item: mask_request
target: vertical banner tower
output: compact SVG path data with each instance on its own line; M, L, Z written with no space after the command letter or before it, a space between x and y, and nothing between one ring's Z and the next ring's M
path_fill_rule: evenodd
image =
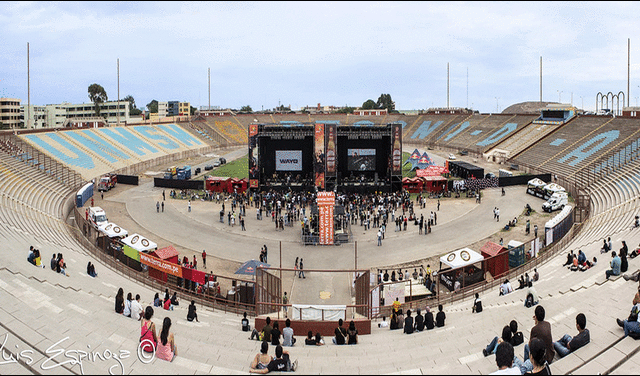
M249 189L259 189L259 151L257 139L258 131L258 124L250 124L248 132L249 134L249 149L248 153L249 175Z
M315 123L314 142L314 162L315 182L315 186L320 190L325 190L325 124Z
M391 124L392 133L391 152L391 176L392 190L397 190L401 189L402 185L402 124Z
M319 214L319 243L322 245L334 245L334 216L335 196L335 192L318 192L317 197L317 202Z

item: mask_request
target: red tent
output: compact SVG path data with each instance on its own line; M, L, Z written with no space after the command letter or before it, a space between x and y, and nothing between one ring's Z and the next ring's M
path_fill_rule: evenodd
M238 193L246 192L245 191L247 190L248 186L248 181L246 178L240 179L236 178L232 178L230 184L231 190L228 192L233 193L235 189Z
M408 178L406 177L402 179L403 187L406 190L410 193L418 193L422 192L424 184L424 180L421 178L415 177L417 178Z
M485 259L485 266L484 270L490 272L493 278L507 272L509 269L509 253L507 248L492 242L487 242L480 250L481 254Z
M447 190L447 179L441 176L427 176L427 177L420 178L424 180L424 190L428 192L443 192Z

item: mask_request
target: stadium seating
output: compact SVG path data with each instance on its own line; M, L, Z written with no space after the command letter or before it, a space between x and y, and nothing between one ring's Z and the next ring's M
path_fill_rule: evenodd
M174 124L164 124L155 126L112 127L106 128L84 129L21 135L20 138L73 170L78 171L87 181L103 174L135 163L152 159L165 155L206 146L207 144L179 126Z

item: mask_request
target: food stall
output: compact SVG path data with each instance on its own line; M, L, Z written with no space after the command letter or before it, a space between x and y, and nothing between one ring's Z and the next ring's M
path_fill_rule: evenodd
M205 190L212 192L219 192L219 193L232 191L231 184L231 177L224 177L212 176L206 178L205 183Z
M406 177L402 179L403 189L404 189L410 193L420 193L423 191L424 181L423 179L418 177L414 178L410 178Z
M494 278L501 275L509 270L509 255L508 248L493 242L488 241L480 250L481 254L485 259L484 270L487 272Z
M168 246L161 249L149 252L150 255L156 257L160 259L177 265L179 262L178 251L172 246ZM161 270L150 268L149 271L149 276L163 282L167 282L167 273L161 271Z
M448 291L453 291L455 287L455 281L459 281L461 287L472 285L484 279L483 263L484 257L479 253L468 248L464 248L448 253L440 258L440 269L438 273L440 283L447 287Z

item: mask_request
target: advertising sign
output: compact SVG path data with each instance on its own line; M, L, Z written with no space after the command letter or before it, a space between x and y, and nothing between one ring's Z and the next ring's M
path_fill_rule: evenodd
M392 175L402 175L402 124L392 124Z
M315 124L314 145L314 160L315 182L315 186L321 189L325 188L325 124Z
M171 263L149 255L141 252L139 254L140 262L153 268L161 271L178 277L182 277L182 269L179 265Z
M327 139L326 148L326 177L335 177L337 172L337 152L336 148L337 138L337 124L326 124L326 141Z
M443 166L437 166L433 165L423 169L417 169L416 172L416 176L421 177L435 176L439 176L443 174L449 173L449 171Z
M249 124L249 152L248 156L249 178L249 188L258 188L259 176L259 152L257 140L258 130L258 124Z
M275 161L276 171L302 171L302 150L276 150L275 153L276 163Z
M333 221L335 200L335 196L334 192L318 192L317 202L319 213L319 243L323 245L334 245L334 230Z

